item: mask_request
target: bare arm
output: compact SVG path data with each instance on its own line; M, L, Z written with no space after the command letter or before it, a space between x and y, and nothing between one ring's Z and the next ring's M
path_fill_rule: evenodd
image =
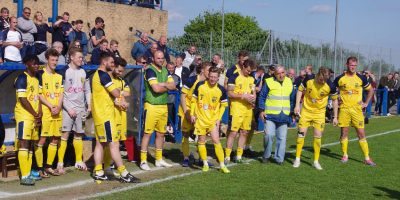
M40 102L50 109L52 109L54 105L53 105L45 99L43 95L39 95Z
M367 107L370 101L374 94L374 91L372 87L370 87L369 91L368 89L368 94L363 106L363 107Z
M157 84L152 84L151 87L154 92L159 93L163 93L168 91L168 89L165 83L155 83Z
M296 94L296 103L295 108L294 110L295 114L299 114L300 112L300 104L301 98L303 94L303 92L299 90L298 90Z
M19 99L23 108L29 112L29 113L35 117L36 117L40 114L35 112L32 106L29 102L26 97L19 97Z

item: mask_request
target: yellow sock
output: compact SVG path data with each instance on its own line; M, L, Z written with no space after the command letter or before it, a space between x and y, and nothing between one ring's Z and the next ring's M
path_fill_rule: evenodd
M189 139L185 137L183 137L182 144L182 151L184 158L188 158L190 153L189 144Z
M57 144L50 143L48 147L47 154L47 163L48 167L51 167L54 161L57 151Z
M225 157L230 158L232 150L231 148L225 148Z
M76 162L82 162L83 150L83 142L81 137L74 137L73 141L73 145L75 150Z
M155 156L155 160L158 161L162 160L162 151L164 150L160 149L156 149Z
M147 151L145 151L141 150L140 159L141 159L141 163L146 162L147 162Z
M122 176L126 176L129 172L127 171L125 166L123 165L122 165L118 167L117 170Z
M239 147L237 149L237 159L241 159L243 154L243 148Z
M304 147L304 142L305 138L303 137L299 137L297 138L296 147L296 158L300 159L302 151L303 145Z
M29 150L20 148L18 151L18 157L19 165L21 173L21 177L24 178L28 176L29 176L31 169L31 165L29 165L29 158L28 151Z
M31 170L33 159L33 153L34 152L30 151L28 153L28 162Z
M254 131L249 131L247 135L246 144L247 147L249 147L251 143L254 133Z
M67 139L61 138L60 145L58 149L58 163L63 163L65 154L67 147Z
M43 150L42 145L35 145L35 152L34 152L36 160L37 165L39 169L42 169L43 165Z
M104 165L104 169L106 169L110 167L112 163L112 159L110 150L109 146L107 146L103 149L104 155L103 159Z
M98 164L100 165L95 165L94 170L94 172L98 175L103 175L104 173L102 164Z
M370 159L369 154L369 150L367 141L364 137L364 139L360 139L359 142L359 144L364 154L365 158L365 160L369 160Z
M198 146L198 148L199 156L201 160L206 161L207 159L207 152L206 148L205 143L200 143L199 141Z
M215 152L217 158L220 164L222 163L223 165L224 161L224 153L221 143L217 143L219 144L214 144Z
M348 156L348 138L343 138L345 139L341 139L340 143L341 143L343 155L346 156Z
M318 161L319 159L321 147L321 137L314 137L313 145L314 151L314 161Z

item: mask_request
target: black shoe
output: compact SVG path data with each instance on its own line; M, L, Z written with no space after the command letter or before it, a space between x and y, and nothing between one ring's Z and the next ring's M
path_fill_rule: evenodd
M270 159L268 158L264 158L264 157L260 159L261 163L265 164L269 164L270 163Z
M126 183L139 183L141 182L139 178L134 177L132 174L128 173L125 177L121 176L119 180L121 181L119 182Z
M243 153L244 153L244 156L250 158L254 158L256 156L256 152L250 149L245 149Z
M277 165L283 166L284 164L284 162L277 162Z
M93 175L93 179L97 181L97 180L100 181L105 181L110 179L104 174L102 175L101 176L96 174L95 172Z

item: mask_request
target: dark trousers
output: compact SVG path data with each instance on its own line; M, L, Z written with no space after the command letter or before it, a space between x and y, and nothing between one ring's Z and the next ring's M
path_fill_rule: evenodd
M0 117L0 147L3 145L5 137L5 128L1 118L1 114Z
M378 91L377 94L377 101L375 107L375 112L381 113L382 112L382 108L383 94L385 92L381 91Z
M396 96L397 96L395 91L389 91L388 94L388 105L387 110L389 114L389 112L390 108L396 104Z

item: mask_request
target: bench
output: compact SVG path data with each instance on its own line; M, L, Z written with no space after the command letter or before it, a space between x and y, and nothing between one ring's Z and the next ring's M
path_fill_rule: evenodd
M0 155L1 165L2 178L7 178L8 176L8 170L12 168L12 169L16 169L17 168L17 164L18 160L17 157L17 153L14 151L10 151Z

